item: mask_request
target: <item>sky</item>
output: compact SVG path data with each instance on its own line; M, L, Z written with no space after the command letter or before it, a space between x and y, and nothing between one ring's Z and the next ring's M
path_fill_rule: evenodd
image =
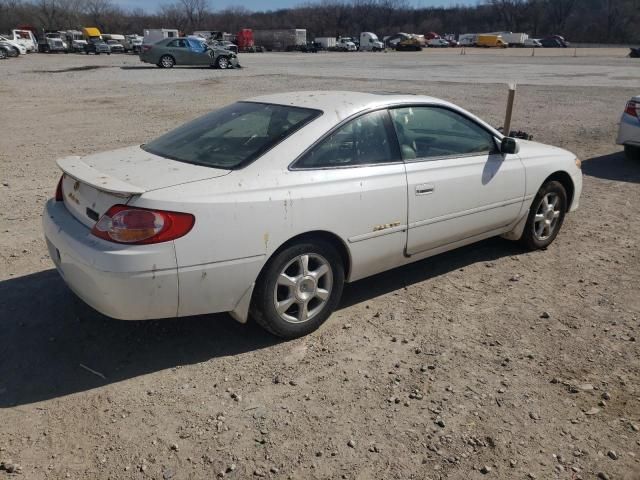
M304 0L243 0L241 3L236 0L210 0L210 4L213 9L217 10L240 5L250 10L258 11L263 10L271 10L290 7L303 3L308 3ZM125 8L142 8L149 12L153 12L162 4L168 4L173 3L173 0L114 0L115 3ZM465 4L476 4L478 0L409 0L414 6L445 6Z

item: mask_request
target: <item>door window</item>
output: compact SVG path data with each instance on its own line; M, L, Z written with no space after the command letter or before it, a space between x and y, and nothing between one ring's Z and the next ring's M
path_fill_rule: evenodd
M193 52L201 53L207 50L204 43L200 41L193 39L188 39L188 42L190 47Z
M176 48L187 48L188 46L186 41L182 39L178 39L180 40L174 40L170 42L167 46L169 47Z
M377 111L355 118L336 130L309 151L295 164L295 168L314 168L345 167L393 162L399 160L396 149L389 138L387 125L388 115L386 111Z
M408 160L420 158L455 157L493 153L496 149L493 135L473 121L457 113L445 108L424 106L426 107L407 107L392 109L391 116L400 144L403 159Z

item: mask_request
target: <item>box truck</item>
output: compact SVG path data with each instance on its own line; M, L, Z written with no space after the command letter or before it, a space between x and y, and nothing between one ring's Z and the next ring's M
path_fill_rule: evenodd
M306 29L278 29L276 30L253 30L253 36L256 47L262 47L269 51L291 51L298 50L307 44L307 33Z
M148 45L153 44L163 39L168 38L179 37L179 31L176 29L166 29L163 28L159 29L144 29L144 36L143 43Z
M500 35L485 34L483 35L478 35L476 43L476 46L480 47L489 48L495 47L498 48L507 48L508 44L502 39Z

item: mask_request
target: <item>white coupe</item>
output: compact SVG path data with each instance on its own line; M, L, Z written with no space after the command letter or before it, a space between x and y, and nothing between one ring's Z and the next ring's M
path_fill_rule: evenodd
M63 172L54 198L47 202L42 223L51 258L70 289L95 309L117 319L150 319L227 312L242 323L251 316L271 333L290 339L318 329L338 305L344 284L493 236L502 235L531 249L546 248L558 235L566 212L577 209L582 188L581 164L574 154L559 148L508 138L477 117L454 105L431 97L343 92L299 92L269 95L235 103L190 122L146 144L82 157L69 157L57 161Z

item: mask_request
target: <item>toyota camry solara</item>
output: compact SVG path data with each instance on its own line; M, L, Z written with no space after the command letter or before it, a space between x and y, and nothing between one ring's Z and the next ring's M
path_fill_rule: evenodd
M272 333L290 339L318 329L338 305L345 282L351 282L498 234L520 242L528 249L546 248L557 236L567 212L577 209L582 187L581 163L574 154L559 148L505 137L485 122L455 105L431 97L340 92L300 92L265 96L235 103L192 121L143 145L57 161L63 173L54 198L47 202L42 224L52 260L70 288L96 310L118 319L150 319L225 312L244 323L250 316Z

